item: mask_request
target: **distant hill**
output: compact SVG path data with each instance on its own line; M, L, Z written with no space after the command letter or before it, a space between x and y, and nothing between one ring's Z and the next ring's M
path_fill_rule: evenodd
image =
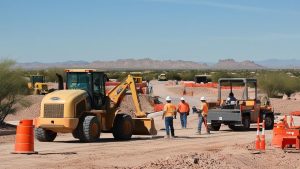
M89 64L89 67L107 69L205 69L209 67L205 64L198 63L190 61L176 60L154 60L146 58L147 59L122 59L114 61L95 61Z
M52 67L73 68L96 68L105 70L120 69L132 70L137 69L143 70L148 69L157 70L162 69L166 70L171 69L209 69L208 65L200 63L190 61L176 60L154 60L146 58L147 59L121 59L114 61L96 61L89 63L90 62L80 61L69 61L65 62L47 63L34 62L30 63L18 63L17 66L20 67L27 69L40 69Z
M268 59L270 60L257 61L257 63L263 66L270 68L282 68L291 69L296 68L300 69L300 60L298 59L285 59L287 60L283 59L282 60L276 59Z
M25 69L40 69L54 67L64 67L62 68L71 67L73 68L78 67L85 67L89 65L89 62L83 61L65 61L67 62L62 62L46 63L37 62L25 63L17 63L16 67L21 67Z
M219 60L219 62L211 66L212 69L217 69L232 70L251 69L264 69L267 67L264 67L252 61L246 61L238 62L233 59L226 59L224 60Z
M63 62L43 63L39 62L23 63L19 63L16 65L28 69L37 69L53 67L74 68L86 67L89 68L115 69L238 69L236 70L243 69L266 69L270 68L277 69L300 69L300 59L271 59L259 61L250 61L248 60L240 62L236 61L233 59L228 59L220 60L216 63L211 62L207 63L197 62L178 60L155 60L147 58L145 59L121 59L113 61L95 61L91 62L81 61L67 61Z

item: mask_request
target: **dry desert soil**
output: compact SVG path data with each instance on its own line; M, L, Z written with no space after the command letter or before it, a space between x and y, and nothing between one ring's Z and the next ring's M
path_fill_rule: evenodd
M140 169L144 168L151 169L169 168L170 169L176 168L180 169L185 168L250 168L263 168L267 169L280 168L299 168L300 164L300 153L296 151L291 152L271 147L272 130L266 131L266 140L267 146L265 152L258 152L254 150L254 142L256 134L255 125L251 126L253 130L242 132L233 132L226 126L222 126L220 131L199 135L195 134L198 120L197 115L191 113L188 117L188 129L181 129L179 119L175 119L175 134L177 137L173 139L164 139L165 131L163 130L164 126L161 116L155 117L155 125L158 132L157 136L133 136L132 140L128 141L115 141L111 133L101 133L100 139L96 142L92 143L81 143L77 140L73 138L71 134L59 134L54 142L48 143L35 141L35 150L39 153L31 155L13 154L14 148L14 141L15 135L5 135L0 133L0 168L20 168L24 169L31 168L76 168L80 169L85 168L133 168ZM8 123L14 121L26 118L33 118L38 116L39 106L42 96L30 96L30 100L35 101L30 107L21 109L15 115L11 115L6 118ZM170 86L164 85L168 82L161 82L153 81L154 94L163 97L170 95L177 104L182 93L180 86ZM274 109L282 114L286 114L290 111L300 110L300 100L290 100L272 99ZM186 100L190 103L191 106L199 104L199 98L204 95L211 100L216 99L216 93L215 89L188 89L195 90L193 96L186 96ZM148 103L142 98L143 109L149 109ZM300 124L300 119L296 118L295 122ZM123 108L129 107L130 103Z

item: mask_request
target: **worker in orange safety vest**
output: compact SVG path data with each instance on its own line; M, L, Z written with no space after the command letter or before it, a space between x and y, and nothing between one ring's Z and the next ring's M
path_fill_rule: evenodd
M201 133L202 124L203 122L206 128L207 133L210 134L210 132L207 125L207 121L208 109L208 105L206 101L206 98L205 97L201 97L201 100L200 98L201 103L199 111L197 112L198 114L199 120L198 125L198 129L197 134L201 134Z
M187 123L187 116L188 116L190 111L190 107L188 103L185 101L184 97L181 97L180 101L181 99L181 101L178 105L177 111L180 115L180 117L181 125L182 129L186 129Z
M165 126L166 134L165 138L174 138L175 136L173 122L173 118L176 119L176 106L171 103L171 97L169 96L166 97L166 102L167 102L164 106L162 119L166 120L165 121ZM170 134L170 130L171 132L171 137Z

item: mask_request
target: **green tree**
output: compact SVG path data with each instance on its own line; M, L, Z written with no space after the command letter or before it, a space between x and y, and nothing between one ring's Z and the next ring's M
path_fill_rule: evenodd
M217 72L213 74L212 75L212 81L215 82L219 82L217 81L221 78L231 78L236 77L234 75L230 74L228 74L228 73L224 71L219 71L221 72Z
M0 124L2 124L4 120L7 115L15 112L15 110L12 106L19 100L21 99L20 94L23 94L27 92L26 82L25 78L24 78L21 70L14 68L13 67L15 63L14 61L10 60L0 60Z
M47 69L47 70L44 75L46 76L46 81L51 82L57 82L58 80L57 76L56 75L57 72L59 74L62 75L63 79L66 80L66 75L64 74L67 74L63 71L66 69L62 68L58 68L55 67L51 68Z
M267 96L273 97L277 97L281 94L285 94L289 97L291 94L300 90L300 82L299 78L289 76L288 74L281 72L265 72L267 73L263 73L258 76L259 87L269 95Z

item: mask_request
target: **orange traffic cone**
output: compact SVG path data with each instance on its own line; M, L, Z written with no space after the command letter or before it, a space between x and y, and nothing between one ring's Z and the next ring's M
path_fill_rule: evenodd
M260 128L259 121L259 117L257 120L257 131L255 143L255 148L256 150L260 150L260 137L259 132Z
M38 153L34 151L34 138L33 131L34 127L33 124L33 120L22 120L18 123L20 124L17 126L16 134L15 147L15 152L12 153L21 154L34 154Z
M263 120L263 122L262 127L263 125L262 130L262 134L260 144L260 148L261 150L265 150L265 120Z

